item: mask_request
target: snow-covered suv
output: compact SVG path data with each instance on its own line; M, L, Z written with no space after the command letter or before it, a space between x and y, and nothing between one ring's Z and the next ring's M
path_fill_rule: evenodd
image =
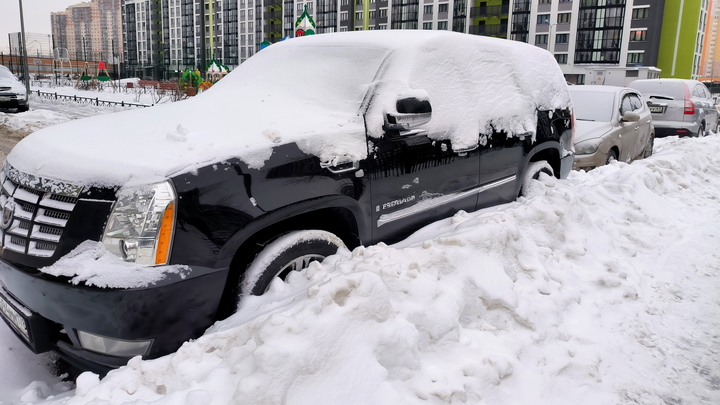
M512 201L529 181L543 172L562 178L571 170L573 156L570 100L563 76L552 56L542 49L516 42L441 31L373 31L317 35L287 40L262 50L205 93L193 99L146 109L88 118L43 129L22 140L8 156L2 174L2 249L0 253L0 315L34 352L53 350L78 367L102 372L121 365L133 356L156 357L175 351L184 341L200 336L214 322L232 313L244 294L263 294L272 280L334 253L338 248L397 241L423 226L454 213Z

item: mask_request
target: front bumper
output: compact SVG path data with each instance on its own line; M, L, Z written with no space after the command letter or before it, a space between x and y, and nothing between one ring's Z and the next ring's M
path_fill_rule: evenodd
M28 99L19 99L14 95L0 94L0 108L4 109L13 108L20 108L26 106L28 103Z
M29 332L27 337L7 319L3 318L17 336L35 353L52 350L77 367L103 374L112 369L123 365L130 359L84 350L80 345L77 330L111 338L130 341L149 340L154 341L144 358L155 358L175 351L187 340L199 337L216 319L218 307L227 276L227 269L219 270L204 268L193 268L185 279L173 274L154 286L131 289L109 289L70 284L64 279L51 276L37 271L21 270L4 261L0 261L0 291L15 306L22 306L15 309L27 322Z

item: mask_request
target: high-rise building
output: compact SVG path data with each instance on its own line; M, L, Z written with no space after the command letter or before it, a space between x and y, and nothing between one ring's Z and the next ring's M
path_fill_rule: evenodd
M662 32L660 40L660 53L658 59L657 67L662 70L661 77L672 78L699 78L701 73L701 58L709 7L709 0L665 0L664 15L662 21Z
M702 71L701 74L702 78L710 79L714 81L719 77L715 75L720 75L720 48L716 47L720 38L718 36L718 24L720 20L720 0L711 0L705 34L705 40L702 53L701 66Z
M123 51L122 40L122 27L120 21L120 0L91 0L93 1L70 6L65 11L51 13L51 24L54 41L54 48L67 49L70 59L87 61L94 63L101 61L108 63L115 64Z

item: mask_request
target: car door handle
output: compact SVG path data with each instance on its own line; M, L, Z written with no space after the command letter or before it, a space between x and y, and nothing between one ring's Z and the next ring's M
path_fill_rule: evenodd
M329 161L327 162L320 162L320 167L326 169L332 173L337 174L345 173L359 169L359 161L352 161L336 163Z
M476 144L476 145L466 148L458 149L453 149L453 152L457 153L459 156L463 156L467 154L467 153L475 150L478 149L479 145L480 144Z

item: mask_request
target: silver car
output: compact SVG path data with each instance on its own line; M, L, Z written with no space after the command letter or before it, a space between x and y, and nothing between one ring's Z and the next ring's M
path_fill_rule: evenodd
M677 79L651 79L633 81L627 86L637 90L647 99L658 137L675 135L682 136L704 136L711 131L717 131L719 122L719 114L711 94L703 83L695 80Z
M0 109L15 108L20 112L27 111L29 106L27 90L23 84L15 77L7 67L0 65Z
M650 110L640 94L633 89L613 86L591 85L568 86L572 101L576 123L574 144L576 154L572 168L588 170L615 160L629 163L636 159L650 156L653 152L654 138L655 134Z

